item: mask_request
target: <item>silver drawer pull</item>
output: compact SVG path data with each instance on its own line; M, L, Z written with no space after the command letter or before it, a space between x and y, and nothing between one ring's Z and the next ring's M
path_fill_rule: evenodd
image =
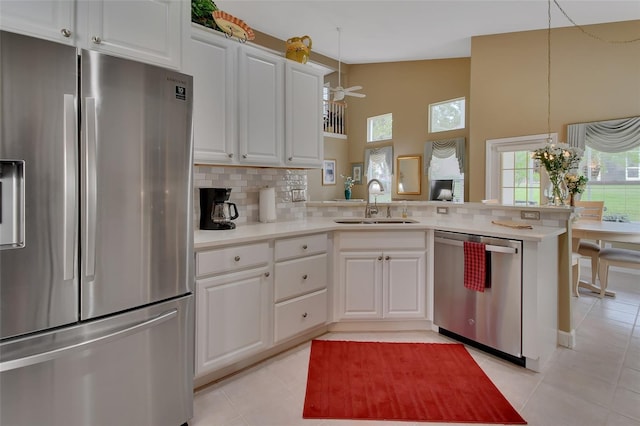
M307 318L308 317L308 313L306 312L302 314L303 319L304 318Z
M379 261L383 259L382 255L381 257L380 255L378 258Z
M390 256L386 255L388 256L385 256L385 260L390 260Z
M91 39L94 44L98 44L102 43L102 39L101 38L97 36L93 36L92 39Z
M265 277L269 277L270 276L270 272L265 272L264 275Z
M302 246L303 250L306 250L308 248L307 244L305 244Z
M61 28L61 33L63 37L68 38L71 36L71 31L68 29L67 28L63 28L62 30Z
M303 280L307 280L308 276L309 275L305 274L302 276Z
M240 260L240 256L235 256L234 260L237 262L241 261Z

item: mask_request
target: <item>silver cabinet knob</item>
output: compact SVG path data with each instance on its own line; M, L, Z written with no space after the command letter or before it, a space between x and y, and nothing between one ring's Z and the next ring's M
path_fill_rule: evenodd
M385 260L390 260L390 256L387 255L385 258Z
M62 30L61 28L61 33L63 37L68 38L71 36L71 31L68 29L67 28L63 28Z
M265 272L264 275L265 277L269 277L270 276L270 272Z
M302 314L303 319L304 318L307 318L308 317L308 313L306 312Z
M240 256L235 256L234 260L237 262L240 261L241 257L240 259Z
M308 248L307 244L305 244L302 246L303 250L306 250Z
M229 153L228 156L229 158L233 158L234 153L233 155L233 153Z
M383 259L384 258L380 255L378 258L379 261Z
M303 280L307 280L308 276L309 275L305 274L302 276Z
M292 161L293 158L292 157L288 157L288 161Z
M247 154L243 154L242 157L243 158L245 159L249 156Z
M92 39L91 39L94 44L99 44L103 41L102 40L101 38L97 36L93 36Z

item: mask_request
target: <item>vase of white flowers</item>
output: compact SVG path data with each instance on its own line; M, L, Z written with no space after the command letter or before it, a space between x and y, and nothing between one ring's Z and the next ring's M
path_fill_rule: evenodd
M581 160L583 151L579 148L570 146L564 143L558 144L548 144L541 148L533 151L532 157L538 164L544 166L549 178L550 183L550 187L548 195L550 204L561 206L565 204L565 200L568 194L565 179L566 174L571 170L577 168Z
M345 180L344 185L344 191L345 199L347 200L351 199L352 188L354 184L354 182L353 178L349 176L345 176L341 175Z
M586 188L586 184L588 180L585 176L572 173L567 173L565 176L565 182L568 192L569 192L570 206L574 206L575 198L576 194L581 194Z

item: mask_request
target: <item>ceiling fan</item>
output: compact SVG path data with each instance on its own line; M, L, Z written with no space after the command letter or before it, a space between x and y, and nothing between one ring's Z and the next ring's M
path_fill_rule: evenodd
M330 91L334 93L333 101L342 101L346 96L350 96L362 98L366 97L366 95L361 93L356 93L356 91L361 90L363 86L354 86L346 88L343 88L341 84L341 47L340 32L341 30L339 26L337 29L338 35L338 86L335 88L330 88Z

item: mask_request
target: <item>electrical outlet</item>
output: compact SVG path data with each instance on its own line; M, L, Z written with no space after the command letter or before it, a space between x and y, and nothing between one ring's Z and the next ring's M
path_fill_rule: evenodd
M538 211L530 211L525 210L521 211L521 219L538 220L540 220L540 212Z
M437 214L448 214L448 207L437 207Z

